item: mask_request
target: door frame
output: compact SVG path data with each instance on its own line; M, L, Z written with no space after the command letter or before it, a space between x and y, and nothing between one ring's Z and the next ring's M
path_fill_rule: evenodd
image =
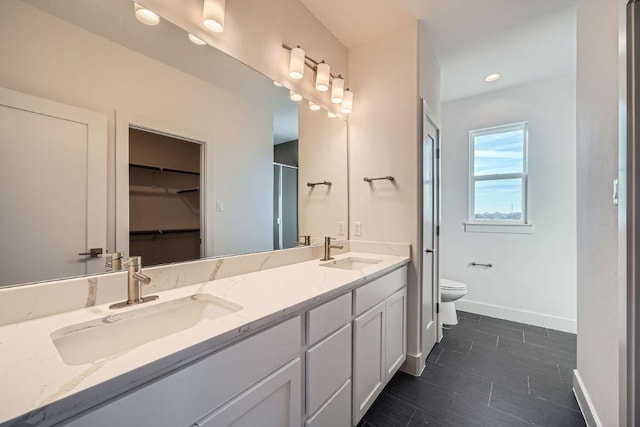
M423 260L424 242L423 218L424 212L424 196L423 153L425 129L425 123L428 123L435 128L437 135L434 147L434 175L437 179L437 185L434 185L434 227L438 228L440 225L440 193L441 172L440 161L440 128L436 121L433 117L433 113L424 99L421 99L419 145L418 152L419 150L418 159L419 164L418 171L419 178L418 195L418 201L419 213L418 217L419 263L419 281L421 290L420 317L420 347L424 358L428 357L429 351L423 347L425 346L423 330L425 317L422 301L425 297L424 292L424 266ZM439 269L440 261L439 254L439 233L434 231L434 248L437 252L434 255L436 259L433 270L433 293L432 297L436 304L440 305ZM439 319L439 311L436 305L436 325L437 331L436 342L439 342L443 337Z
M214 199L212 192L214 185L214 144L212 136L203 132L178 126L155 119L123 111L116 110L115 154L116 158L115 165L116 192L115 199L115 227L116 231L115 242L115 250L125 253L125 256L130 256L129 249L129 232L130 228L129 217L129 129L133 128L192 142L201 145L200 201L201 211L200 218L201 258L214 256L214 239L208 235L214 231L213 212L215 212Z

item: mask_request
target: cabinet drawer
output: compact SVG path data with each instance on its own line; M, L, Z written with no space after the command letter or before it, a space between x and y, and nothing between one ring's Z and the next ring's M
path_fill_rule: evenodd
M222 426L247 427L259 426L264 427L299 427L301 412L301 364L298 358L232 400L210 415L195 424L195 427L218 427Z
M373 281L359 288L354 291L355 299L355 316L359 315L374 306L383 301L387 298L406 285L407 281L407 268L405 266Z
M308 350L306 356L307 375L306 390L307 414L312 414L338 390L351 376L352 355L351 350L352 340L351 325L347 324L337 332Z
M351 381L349 380L310 418L305 423L305 427L346 427L350 425L351 417Z
M142 425L165 426L170 427L192 425L194 422L259 381L300 354L301 346L301 318L298 316L222 350L189 366L180 369L92 411L75 418L65 425L81 427L81 426L102 427Z
M307 313L307 343L309 347L351 321L352 309L352 294L350 292L308 312Z

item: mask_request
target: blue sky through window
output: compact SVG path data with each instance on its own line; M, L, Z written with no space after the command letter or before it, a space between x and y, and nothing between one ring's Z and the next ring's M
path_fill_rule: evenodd
M518 174L524 172L524 129L474 136L474 176L481 176L505 174ZM478 219L503 219L520 220L522 213L522 178L503 179L475 181L475 199L474 216Z

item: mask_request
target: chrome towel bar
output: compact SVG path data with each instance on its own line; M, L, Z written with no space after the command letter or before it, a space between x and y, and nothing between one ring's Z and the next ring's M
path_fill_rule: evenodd
M307 186L310 187L315 187L317 185L324 185L331 186L332 184L331 182L327 181L322 181L324 182L307 183Z
M386 176L384 177L370 178L366 178L365 176L364 180L365 182L372 183L372 181L381 180L388 180L394 183L395 179L393 176Z

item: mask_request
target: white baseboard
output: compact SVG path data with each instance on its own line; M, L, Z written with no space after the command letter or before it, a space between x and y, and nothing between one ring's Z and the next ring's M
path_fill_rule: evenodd
M577 329L577 323L575 319L571 319L552 316L540 313L516 309L466 300L464 298L455 302L456 309L473 313L534 325L543 327L572 333L576 333Z
M602 425L593 406L592 402L577 370L573 370L573 391L586 423L588 427L601 427Z
M425 368L425 358L421 352L419 355L413 355L407 354L405 361L399 370L414 376L420 376L422 372Z

